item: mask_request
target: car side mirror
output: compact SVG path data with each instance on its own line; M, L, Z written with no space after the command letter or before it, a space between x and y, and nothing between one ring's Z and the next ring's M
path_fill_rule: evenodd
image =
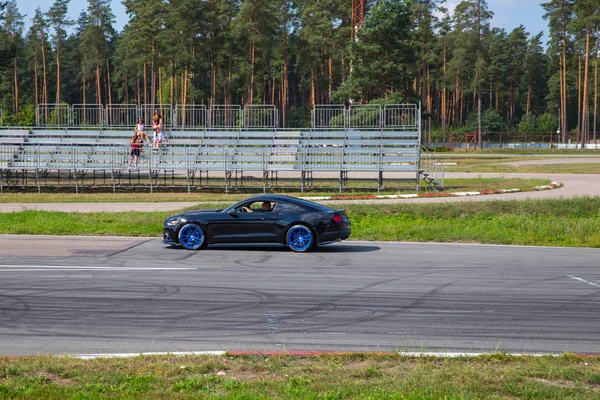
M237 211L234 209L229 210L227 212L228 214L233 216L237 216Z

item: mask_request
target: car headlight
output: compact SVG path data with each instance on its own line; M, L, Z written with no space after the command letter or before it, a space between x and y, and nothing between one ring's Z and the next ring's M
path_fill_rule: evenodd
M170 219L166 221L166 225L171 226L177 226L178 224L186 222L186 219L182 218L178 218L174 219Z

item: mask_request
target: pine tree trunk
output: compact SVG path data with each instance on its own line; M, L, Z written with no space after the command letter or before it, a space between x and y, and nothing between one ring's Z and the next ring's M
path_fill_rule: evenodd
M19 90L18 71L18 67L17 58L14 58L13 62L14 72L14 100L15 108L14 106L15 112L16 123L18 126L19 120Z
M346 79L345 66L345 52L344 47L345 49L345 43L342 43L341 54L341 81L342 85L344 83Z
M532 84L531 77L528 77L528 87L526 105L526 115L529 115L531 110L531 106L532 88Z
M216 55L213 55L211 62L211 104L217 104L218 102L216 98L217 86L217 70L216 59Z
M580 44L577 52L578 56L578 64L577 87L577 104L578 108L577 115L577 137L576 141L577 145L582 144L581 137L581 125L582 117L581 119L582 101L582 88L581 86L582 82L581 77L582 70L581 55L581 46Z
M47 80L46 64L45 51L45 44L44 46L45 41L43 36L42 35L41 55L42 53L43 74L43 84L42 99L42 103L47 104L48 102Z
M106 92L107 100L109 106L112 106L112 97L111 82L110 67L109 60L107 57L105 61L106 63L106 70L107 88Z
M443 57L443 71L442 94L442 103L441 122L442 126L443 138L444 144L446 141L446 121L447 113L446 109L447 105L446 100L446 42L444 38Z
M99 50L97 45L96 48L96 78L96 104L101 104L101 79L100 75L99 58Z
M187 88L187 74L188 66L186 65L183 72L182 73L182 85L181 102L183 106L184 110L186 106Z
M152 59L151 70L151 87L150 100L153 107L156 102L157 73L156 52L156 44L154 38L152 39L151 48Z
M328 103L332 103L333 85L333 53L334 49L333 36L333 29L330 25L330 33L329 31L330 37L330 45L328 61Z
M500 111L499 108L500 101L499 98L500 94L499 85L497 82L496 86L495 99L496 107L496 111Z
M229 95L225 97L225 101L226 103L228 99L229 100L229 104L233 104L233 100L231 91L230 89L232 84L233 66L233 58L232 49L230 49L229 55L228 72L228 76L227 80L228 84L228 93Z
M254 103L254 87L255 69L254 71L255 65L255 49L254 42L252 42L251 45L250 53L251 63L251 71L249 88L248 95L248 104L251 104L250 105Z
M57 39L56 57L57 71L56 95L56 105L58 106L60 103L60 41L61 43L60 36Z
M144 62L144 100L144 104L148 104L147 91L147 64L148 63Z
M83 71L82 74L82 89L83 97L82 101L84 109L85 109L86 105L86 75ZM85 117L85 112L84 115Z
M562 90L561 103L561 137L562 143L566 143L567 139L567 21L565 13L566 13L566 0L562 0L562 4L563 16L562 21L563 25L562 28L562 65L561 86Z
M596 30L596 52L595 61L594 84L594 106L593 129L593 135L594 143L596 143L597 135L597 114L598 92L598 74L599 52L599 47L600 41L599 32L599 28L597 25Z
M454 107L455 109L454 114L455 114L454 118L454 122L455 126L461 123L462 119L460 111L460 107L459 102L460 102L460 98L459 75L459 71L457 71L456 76L455 84Z
M282 119L281 117L283 127L288 127L287 120L288 94L288 62L287 27L287 1L284 1L284 20L282 32L283 40L283 67L282 82L281 81L282 88L281 109L282 115Z
M34 107L37 111L38 108L39 102L39 89L38 84L39 86L37 68L37 51L34 55L34 69L33 67L34 73Z
M139 74L139 72L136 67L136 93L137 105L139 109L141 106L141 100L142 94L140 86L141 82L140 83L141 80Z
M589 94L588 85L589 63L590 28L589 23L586 32L586 38L585 61L584 69L583 88L582 121L582 148L584 148L589 139L589 130L588 126L589 120L588 116L589 112Z
M163 100L163 90L162 86L163 82L163 76L162 78L163 68L159 66L158 71L158 100L158 104L162 105L164 103ZM161 114L164 121L164 114L163 116L161 111Z
M316 76L316 72L314 68L313 69L311 73L311 85L310 98L310 102L311 110L314 108L315 104L315 94Z
M125 75L124 80L124 102L125 104L129 104L129 92L128 79L128 75Z
M172 108L175 104L174 103L175 95L175 61L173 57L171 60L171 68L170 89L170 102Z

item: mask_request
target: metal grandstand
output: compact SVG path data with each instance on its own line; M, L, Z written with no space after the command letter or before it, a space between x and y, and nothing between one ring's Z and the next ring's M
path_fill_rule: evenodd
M438 171L434 160L421 148L420 107L412 104L384 105L316 105L311 113L312 127L308 129L280 129L278 111L273 105L254 105L243 107L232 105L144 105L140 107L133 105L59 105L41 104L36 113L37 126L29 128L0 128L0 191L24 187L72 187L77 191L92 188L148 188L153 191L158 188L179 187L192 191L217 186L227 191L254 186L264 190L294 186L302 191L315 188L315 182L324 177L334 180L340 192L351 187L352 174L377 183L376 190L384 188L384 174L395 181L406 180L413 182L418 190L421 179L434 188L443 186L443 171ZM155 109L161 114L167 142L155 153L148 148L143 151L139 170L128 170L129 142L137 119L142 118L148 125Z

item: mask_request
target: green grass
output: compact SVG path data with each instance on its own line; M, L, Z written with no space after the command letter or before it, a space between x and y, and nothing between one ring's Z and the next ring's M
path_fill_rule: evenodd
M432 242L451 242L580 247L600 247L600 198L577 198L564 200L505 201L431 204L402 204L363 206L365 205L344 205L353 223L353 234L351 238L369 240L386 240Z
M352 222L352 239L396 241L480 243L580 247L600 247L600 198L565 199L428 204L397 203L393 204L331 204L332 207L345 208ZM11 234L160 236L162 229L162 222L171 212L78 213L35 211L25 211L2 214L0 220L0 233ZM216 208L215 204L203 204L201 208Z
M514 357L501 354L467 358L449 359L428 357L412 358L391 354L365 353L309 356L267 355L239 356L157 356L126 359L99 359L86 361L64 357L0 358L0 398L11 399L102 399L106 398L153 399L408 399L597 399L600 391L600 357L589 357L566 354L559 357Z

